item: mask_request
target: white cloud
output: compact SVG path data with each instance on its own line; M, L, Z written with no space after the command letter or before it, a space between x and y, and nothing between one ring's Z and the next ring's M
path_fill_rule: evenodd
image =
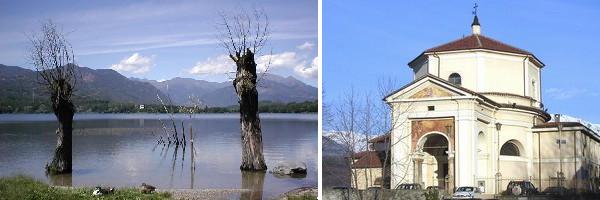
M196 75L206 75L223 74L236 71L235 70L235 64L227 55L223 54L224 55L216 56L218 57L209 58L204 61L199 62L193 67L189 70L189 73Z
M303 50L311 50L315 45L316 44L306 41L308 42L306 42L301 45L297 46L298 49Z
M293 73L301 77L316 80L318 75L320 61L320 57L316 57L310 62L300 56L295 52L288 52L290 51L276 54L266 55L261 56L256 59L257 67L257 72L260 73L264 72L268 65L268 73L273 73L272 69L277 71L274 73ZM228 73L235 73L235 64L228 56L224 54L219 56L209 58L204 61L199 62L187 71L191 74L196 75L224 75Z
M235 72L235 63L230 59L228 55L223 54L219 56L206 59L205 61L198 62L195 66L191 68L188 72L192 74L199 75L208 75L223 74L233 72ZM298 65L302 63L297 57L295 52L282 52L284 53L268 55L261 56L256 59L257 67L257 72L264 72L267 66L269 67L269 70L276 69L287 68L291 69Z
M133 55L120 61L120 63L112 65L110 68L119 72L127 72L135 74L143 74L149 71L150 71L151 67L154 65L153 60L151 57L142 56L138 53L134 53Z
M265 55L258 58L256 62L257 62L257 71L261 72L264 71L268 64L269 69L287 68L291 68L290 69L299 64L301 64L301 62L298 58L296 53L294 52L284 52L282 53L269 55Z
M306 67L303 65L299 65L294 68L295 73L303 77L311 79L317 79L318 77L319 68L320 64L320 59L319 57L315 57L312 61L310 65L311 66Z

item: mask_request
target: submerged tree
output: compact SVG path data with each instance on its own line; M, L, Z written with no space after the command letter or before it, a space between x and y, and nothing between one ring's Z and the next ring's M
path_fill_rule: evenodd
M221 44L228 52L229 56L236 64L236 74L233 83L234 88L237 95L240 108L240 114L242 149L242 162L240 170L263 171L267 169L263 155L262 134L258 110L257 73L257 65L255 59L255 55L261 51L269 37L269 27L268 18L264 12L255 11L252 15L245 13L236 15L229 17L223 14L222 17L222 23L219 27Z
M53 159L50 163L46 165L46 172L51 174L70 173L72 170L72 126L75 109L71 99L76 81L75 62L73 50L62 32L58 29L56 24L49 20L41 25L41 33L33 35L30 39L32 45L30 51L30 60L37 70L39 82L44 86L49 94L53 112L57 118L59 123L59 127L56 132L57 136L57 146L55 150Z

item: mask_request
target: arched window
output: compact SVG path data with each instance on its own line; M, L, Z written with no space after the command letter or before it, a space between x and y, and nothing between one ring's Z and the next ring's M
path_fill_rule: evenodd
M457 73L452 73L449 77L449 79L448 79L450 83L460 86L462 81L461 80L461 76Z
M500 151L500 155L513 156L520 156L520 152L518 146L514 143L512 141L508 141L510 142L507 142L503 145L502 146Z

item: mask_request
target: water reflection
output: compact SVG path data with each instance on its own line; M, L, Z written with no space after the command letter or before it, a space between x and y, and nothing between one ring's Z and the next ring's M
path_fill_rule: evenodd
M273 176L276 178L285 179L294 178L299 179L306 178L307 174L303 173L293 173L288 175L284 174L278 174L274 173Z
M247 192L242 192L240 200L241 199L246 200L246 199L251 200L261 200L263 197L263 190L264 184L265 172L250 172L242 171L242 187L243 189L247 189L251 190Z
M196 152L194 147L193 134L191 134L192 136L190 140L190 143L192 151L190 154L191 159L190 160L191 163L190 168L190 175L191 173L190 180L190 189L193 189L194 187L195 167L196 168L195 160L195 156ZM183 167L183 161L182 163L182 169Z

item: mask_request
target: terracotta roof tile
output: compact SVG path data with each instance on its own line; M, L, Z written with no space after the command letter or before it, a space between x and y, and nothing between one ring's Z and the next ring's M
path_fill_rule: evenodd
M521 54L532 55L534 54L524 50L501 42L487 37L479 34L471 34L473 35L456 40L450 42L436 47L431 48L426 50L425 53L432 52L454 51L457 50L482 49L485 49L506 52L515 53Z
M547 122L545 123L536 125L532 128L547 128L558 127L559 122ZM585 127L584 125L578 122L560 122L560 125L561 123L563 127L574 127L581 126Z
M357 155L359 154L363 156L358 158L358 160L354 162L352 168L380 168L384 165L382 165L384 158L383 152L369 151L364 151L354 154Z
M368 155L370 151L361 151L363 152L358 152L353 154L353 156L355 159L359 159L367 155L367 153Z

